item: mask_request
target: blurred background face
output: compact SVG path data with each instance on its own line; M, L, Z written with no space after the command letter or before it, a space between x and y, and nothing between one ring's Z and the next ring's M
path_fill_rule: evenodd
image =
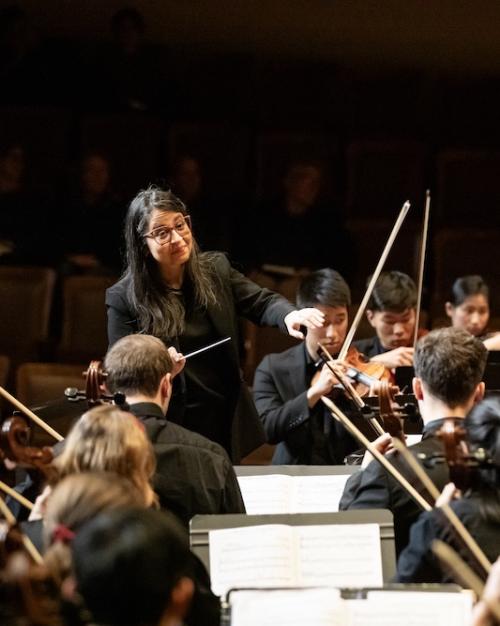
M200 194L202 181L200 164L195 158L187 157L179 160L176 166L172 183L177 193L187 204Z
M84 193L97 196L102 194L108 189L110 178L109 165L106 159L98 155L93 155L86 158L82 163L81 178L82 188Z
M14 145L1 155L0 156L0 177L5 183L9 183L13 190L19 186L24 172L25 161L24 158L24 151L22 147L18 145Z
M319 169L312 165L299 165L291 168L285 180L285 188L287 201L301 206L306 209L314 205L318 197L321 186L321 173Z
M452 326L466 331L475 336L481 335L486 329L489 319L489 304L486 298L483 294L477 294L466 298L462 304L458 306L453 306L450 302L446 303L446 314L450 317Z

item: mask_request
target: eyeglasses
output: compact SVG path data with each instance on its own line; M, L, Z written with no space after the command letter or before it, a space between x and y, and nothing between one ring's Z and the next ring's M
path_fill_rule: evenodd
M181 236L187 233L191 228L191 220L189 215L179 217L174 223L172 227L160 226L154 229L150 232L144 235L145 238L153 238L158 245L162 246L170 243L172 238L172 233L174 230Z

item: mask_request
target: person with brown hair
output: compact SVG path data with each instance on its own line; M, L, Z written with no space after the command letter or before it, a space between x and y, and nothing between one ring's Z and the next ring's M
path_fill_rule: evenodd
M119 392L125 395L130 410L140 421L152 443L157 465L153 483L161 505L174 513L187 525L194 514L244 513L245 509L235 473L227 454L223 447L200 435L171 422L166 418L172 387L172 378L176 370L166 345L159 339L150 335L136 334L121 338L109 349L105 358L106 386L111 393Z
M113 405L104 405L88 410L75 424L64 442L64 449L54 462L58 477L58 481L71 474L90 471L113 472L126 478L137 488L142 497L144 506L151 506L158 501L151 484L156 465L153 449L141 425L134 416Z
M415 377L413 381L413 389L424 424L422 440L408 449L418 458L420 454L430 455L443 452L443 444L437 433L447 419L461 424L474 405L482 399L484 394L484 384L482 380L487 358L487 351L482 342L465 331L452 328L443 328L430 333L418 341L414 359ZM339 506L340 510L383 508L391 510L394 516L396 546L398 553L407 545L411 526L421 513L421 509L395 479L376 461L372 461L366 468L348 479ZM429 476L440 490L449 482L449 472L446 464L439 464L428 469ZM407 472L407 465L395 455L393 461L404 476ZM425 492L424 487L416 485L419 491Z
M96 561L86 550L82 553L78 546L85 545L86 528L95 526L99 519L111 517L130 520L130 516L154 520L156 524L168 529L174 540L182 546L183 563L182 574L189 578L188 602L184 603L185 623L189 626L214 626L219 624L220 603L218 599L210 590L210 579L205 567L189 549L188 536L173 515L164 512L146 510L143 494L125 477L110 472L84 473L67 475L54 489L47 501L44 523L45 564L66 599L79 605L79 599L75 592L82 592L81 587L75 588L75 564L77 572L91 572L91 582L95 584L99 568L111 564L104 558L110 546L101 545L97 552ZM151 577L137 571L137 561L127 573L122 560L115 571L113 579L99 581L100 593L107 595L107 610L116 613L139 600L133 594L126 598L127 591L121 583L129 577L148 588ZM130 558L129 548L149 572L154 566L154 558L140 542L134 551L129 542L133 528L129 520L110 538L118 551L125 550L124 559ZM172 558L175 554L167 545L155 544L154 551L172 571L172 576L177 576L179 563ZM145 602L149 603L154 590L143 589ZM156 580L158 588L165 584L165 579ZM111 596L115 590L122 594L120 599ZM78 583L83 582L77 575ZM89 597L84 593L84 601Z
M81 526L103 511L108 511L120 508L145 506L144 496L138 488L128 479L114 472L85 472L69 474L58 483L48 497L45 506L43 525L44 561L56 582L61 585L71 573L71 556L68 546L75 534Z

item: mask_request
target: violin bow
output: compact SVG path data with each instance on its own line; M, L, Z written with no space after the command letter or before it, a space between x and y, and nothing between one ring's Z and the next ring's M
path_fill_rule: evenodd
M31 511L34 507L33 503L29 500L2 481L0 481L0 491L2 491L18 502L23 506Z
M423 285L424 272L426 248L427 240L430 209L430 203L431 199L430 190L426 190L426 199L421 244L420 251L419 266L418 285L416 309L413 346L415 349L418 339L418 334L420 318L421 304Z
M488 573L491 569L491 564L477 543L453 510L448 503L440 507L441 510L462 540L484 570ZM434 500L438 499L440 493L436 486L420 464L407 448L398 440L393 437L393 445L413 471L417 477L430 494Z
M417 503L421 508L427 511L432 510L432 506L425 499L394 466L383 454L381 454L373 444L329 398L322 396L322 400L335 418L342 423L347 430L363 445L365 446L372 455L394 478L409 494Z
M409 482L384 455L379 452L375 447L340 409L327 397L322 396L322 400L336 419L342 423L351 434L367 448L372 455L425 511L430 511L433 507ZM477 543L450 507L446 505L441 509L473 555L488 573L491 569L491 564ZM425 481L421 481L435 499L440 495L438 489L420 466L419 470L425 473ZM404 450L404 459L407 460L408 456L413 457L405 446L398 439L392 438L395 449L399 451Z
M339 381L344 388L346 392L351 398L359 410L363 410L367 405L344 373L330 354L322 344L318 341L318 348L325 358L325 364ZM383 435L385 432L381 425L376 419L372 417L367 420L374 430L377 436Z
M495 619L497 623L500 623L500 601L484 597L485 586L481 580L470 567L456 552L456 551L447 544L439 540L434 540L432 544L432 549L434 553L445 566L450 569L456 579L465 587L472 589L480 602L484 603L486 609Z
M472 589L478 598L482 596L484 589L484 583L470 567L458 554L451 546L440 540L434 540L431 545L432 551L445 566L450 569L454 576L464 587Z
M372 292L389 254L392 246L397 235L410 208L410 202L406 201L403 206L393 227L377 265L368 285L361 303L340 351L338 357L339 360L344 360L365 310Z
M65 439L60 434L45 422L34 413L17 399L8 392L0 385L0 394L18 409L49 434L58 441L62 441Z
M34 545L29 537L23 533L21 533L22 537L22 541L25 548L28 553L37 564L43 564L43 559L41 555ZM16 520L14 516L2 498L0 498L0 513L2 513L10 527L16 525Z

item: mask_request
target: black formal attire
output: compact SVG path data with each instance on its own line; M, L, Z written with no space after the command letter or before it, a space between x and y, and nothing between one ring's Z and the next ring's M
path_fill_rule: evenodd
M353 342L354 347L369 359L375 356L382 354L391 350L383 347L377 335L370 338L358 340Z
M185 284L178 295L184 302L186 313L186 330L181 337L162 338L167 345L173 345L179 350L188 350L201 347L213 341L230 336L231 341L188 360L184 369L174 380L173 395L167 416L170 420L196 431L221 444L228 452L233 462L237 462L265 441L264 432L250 394L241 374L239 365L238 316L242 316L260 325L277 326L286 331L284 320L287 314L295 309L287 300L267 289L260 287L232 268L225 255L218 253L214 261L214 270L219 280L217 291L217 303L202 310L194 306L189 284ZM142 331L130 301L130 279L125 277L106 291L106 301L108 316L108 338L111 345L123 336Z
M422 510L409 494L400 485L375 459L362 471L350 477L347 482L339 506L339 510L366 509L388 509L392 511L394 518L396 548L398 555L408 543L410 527L416 521ZM436 433L444 423L445 419L437 419L425 424L421 442L408 448L415 455L421 454L430 455L443 452L443 446ZM438 464L433 467L426 468L427 473L440 491L450 481L448 466L444 464ZM408 466L396 453L392 453L391 461L402 474L408 478L417 491L430 501L429 495L423 487L408 470ZM463 420L455 418L460 424Z
M186 525L195 514L245 513L245 508L235 473L227 454L222 447L200 435L166 420L161 408L156 403L144 402L130 405L130 411L140 419L153 446L156 459L156 471L153 481L153 487L159 498L161 507L170 510Z
M440 508L421 514L418 520L411 528L409 544L403 551L398 560L396 581L406 583L434 582L438 583L453 582L446 572L441 569L438 559L433 554L431 547L433 540L438 539L452 546L473 569L477 569L477 564L458 537ZM500 523L485 521L479 512L481 498L476 494L472 494L449 504L457 516L469 531L490 562L494 562L500 554Z
M333 420L321 400L311 409L308 405L307 394L312 378L317 371L313 360L308 353L305 342L278 354L267 355L259 365L255 374L253 390L255 403L263 424L269 443L277 445L273 458L273 464L310 464L319 465L342 464L346 455L360 447L341 424Z

